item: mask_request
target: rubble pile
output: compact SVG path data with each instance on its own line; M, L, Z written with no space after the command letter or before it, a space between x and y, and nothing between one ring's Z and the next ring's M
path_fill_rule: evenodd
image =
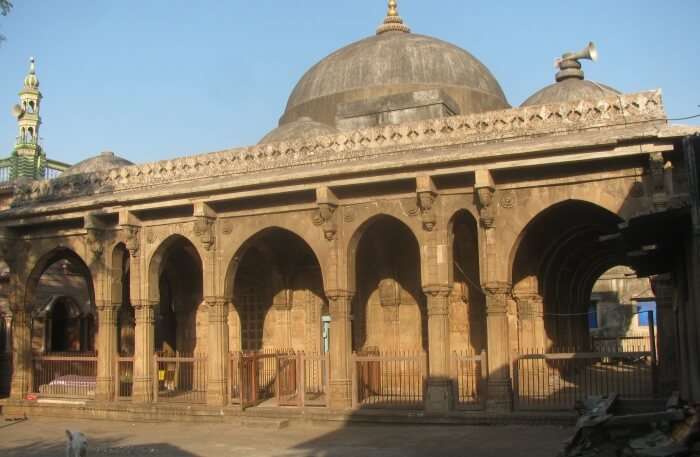
M566 444L564 449L558 456L563 457L671 457L700 456L700 417L697 412L700 405L693 406L681 404L678 393L674 393L665 404L655 408L642 408L637 404L619 399L617 394L610 394L605 397L591 397L577 406L580 416L573 436Z

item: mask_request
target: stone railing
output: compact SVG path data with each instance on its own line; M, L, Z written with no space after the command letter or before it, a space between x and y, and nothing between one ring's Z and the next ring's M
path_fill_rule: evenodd
M660 90L610 97L593 102L584 101L519 108L364 129L333 135L266 144L125 167L99 172L74 175L21 185L16 188L13 206L21 206L30 203L129 190L199 179L242 174L266 170L343 162L432 147L500 141L539 134L556 133L664 120L665 116Z

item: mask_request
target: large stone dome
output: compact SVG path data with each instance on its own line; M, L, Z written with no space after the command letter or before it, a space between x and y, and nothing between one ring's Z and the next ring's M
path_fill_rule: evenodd
M96 156L84 160L72 166L63 172L60 176L66 176L84 173L98 172L130 165L134 164L127 160L117 156L112 151L105 151Z
M501 87L489 70L478 60L465 50L435 38L401 31L391 31L367 38L336 51L311 68L301 79L293 90L280 123L284 124L305 116L325 124L334 125L338 104L396 94L429 89L443 89L457 104L461 114L481 112L509 107Z

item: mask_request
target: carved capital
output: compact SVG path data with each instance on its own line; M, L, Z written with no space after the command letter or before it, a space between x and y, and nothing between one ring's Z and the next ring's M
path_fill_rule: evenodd
M321 227L323 231L325 239L329 241L336 240L337 232L336 213L337 205L330 203L319 203L318 208L314 213L312 220L314 224Z
M222 297L205 297L205 302L207 306L207 311L210 324L216 324L218 323L223 324L228 321L229 305L228 300Z
M215 243L215 234L214 232L215 218L204 216L200 216L195 219L194 226L194 234L198 237L200 242L205 249L205 250L209 251Z
M345 320L349 319L351 314L352 300L354 293L346 290L329 290L325 292L329 302L329 312L333 320Z
M92 255L94 259L101 259L103 255L104 251L104 231L94 228L88 228L86 231L85 242L88 249Z
M124 235L126 247L132 257L138 257L139 250L140 246L140 227L133 225L125 225L121 228L124 230Z
M508 300L511 290L511 285L506 282L490 282L483 285L486 293L486 304L487 314L505 314L508 310Z
M450 287L445 285L430 285L423 288L423 290L427 297L427 311L429 317L438 317L442 316L445 317L449 315L449 298L452 291Z
M493 203L494 199L495 189L490 187L485 187L477 189L477 194L481 225L485 228L489 229L495 227L495 206Z
M424 191L422 192L418 192L417 197L418 207L420 210L423 227L427 231L432 231L435 227L437 219L433 208L437 195L434 191Z

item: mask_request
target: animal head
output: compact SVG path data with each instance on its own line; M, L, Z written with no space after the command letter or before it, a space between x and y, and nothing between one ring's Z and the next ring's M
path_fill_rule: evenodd
M86 437L83 433L79 432L72 432L66 429L66 433L68 440L67 444L66 457L87 457L87 450L88 442Z

